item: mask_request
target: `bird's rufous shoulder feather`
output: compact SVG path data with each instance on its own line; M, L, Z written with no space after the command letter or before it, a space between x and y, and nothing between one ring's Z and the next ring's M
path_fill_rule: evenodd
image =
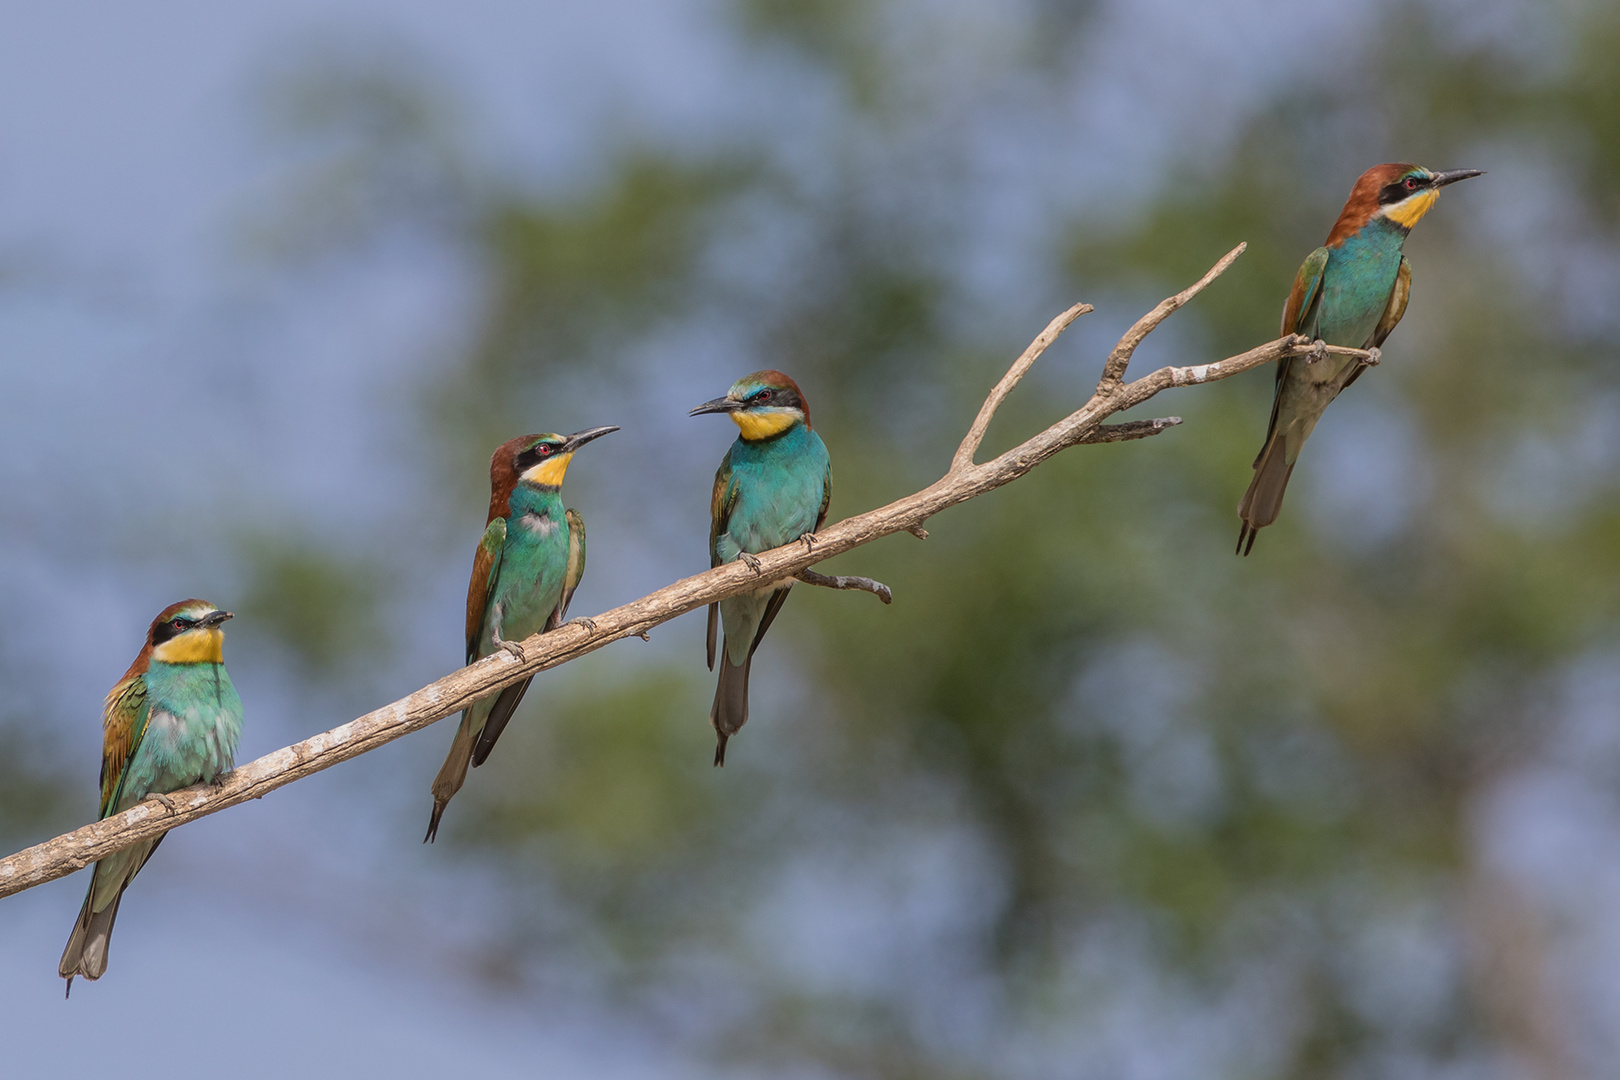
M730 454L728 450L717 470L711 496L711 528L709 546L712 567L720 565L720 558L716 550L718 537L728 528L730 514L735 505L737 494L736 487L731 482ZM707 628L707 661L709 669L713 670L717 647L719 619L718 604L710 604L708 609Z
M104 727L103 761L100 779L101 799L101 817L106 817L113 809L121 792L126 768L141 740L149 713L145 673L148 650L144 649L130 670L112 689L105 699L103 723Z
M1315 250L1304 260L1296 276L1285 306L1281 324L1281 334L1286 335L1303 332L1301 328L1309 323L1311 308L1319 296L1321 282L1330 254L1326 246Z
M506 535L506 522L504 517L497 517L489 522L477 549L468 589L466 624L467 663L473 663L478 657L478 648L490 595L497 577Z

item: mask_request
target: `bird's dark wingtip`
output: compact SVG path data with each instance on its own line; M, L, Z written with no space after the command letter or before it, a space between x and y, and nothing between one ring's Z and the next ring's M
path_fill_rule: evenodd
M723 767L725 760L725 751L728 740L728 736L721 734L717 734L717 745L713 763L713 767Z
M446 805L436 802L431 816L430 823L423 842L425 844L435 842L436 834Z
M64 996L64 1000L69 1000L71 995L71 988L73 980L73 975L66 976L66 987Z

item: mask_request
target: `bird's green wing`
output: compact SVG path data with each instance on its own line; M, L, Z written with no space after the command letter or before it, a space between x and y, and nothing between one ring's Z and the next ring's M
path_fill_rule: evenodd
M1401 258L1397 276L1384 312L1374 332L1368 347L1379 348L1403 317L1409 300L1411 280L1410 263L1403 253Z
M562 592L557 606L548 620L546 630L556 629L566 620L566 613L574 593L583 576L586 554L586 533L582 516L575 510L570 508L566 512L569 535L569 547Z
M823 497L816 520L815 530L819 532L826 518L832 492L832 473L830 458L824 475L824 488Z
M729 518L737 499L737 488L732 482L729 450L717 470L711 496L711 529L709 546L711 555L711 567L719 566L720 559L716 549L719 536L728 528ZM707 627L707 659L708 667L712 672L716 653L719 621L718 604L709 604Z
M1319 297L1322 278L1329 259L1329 250L1325 247L1314 250L1302 263L1286 303L1281 326L1281 335L1305 332L1313 321L1314 308Z
M101 797L100 817L106 818L113 810L122 796L127 767L142 739L149 713L146 682L143 674L134 674L119 682L107 695L104 708L104 752L100 779Z
M506 519L497 516L489 522L477 549L468 591L466 619L466 661L469 665L478 659L478 648L491 595L497 580L506 536Z
M1315 249L1302 263L1285 306L1281 327L1281 335L1308 332L1314 333L1315 314L1319 299L1321 282L1330 254L1326 247ZM1270 442L1270 437L1275 431L1282 394L1282 386L1297 358L1286 357L1279 361L1276 372L1273 408L1268 424L1266 441L1262 443L1261 458Z

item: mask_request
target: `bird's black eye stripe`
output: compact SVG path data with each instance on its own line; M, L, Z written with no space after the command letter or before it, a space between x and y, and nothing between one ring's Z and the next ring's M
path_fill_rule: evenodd
M1414 175L1405 177L1392 183L1386 185L1380 190L1379 199L1380 205L1385 205L1403 200L1412 194L1424 188L1429 186L1430 181L1423 177Z
M560 447L550 443L540 442L518 453L517 462L518 471L522 472L553 455Z
M175 617L157 624L152 630L152 640L154 645L160 644L177 636L195 626L195 621L181 617Z

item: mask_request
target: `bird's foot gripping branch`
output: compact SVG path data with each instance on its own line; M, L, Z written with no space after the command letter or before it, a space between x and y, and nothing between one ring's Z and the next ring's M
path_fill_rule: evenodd
M1163 367L1127 383L1124 378L1134 351L1153 329L1204 289L1243 252L1240 244L1191 287L1159 304L1126 332L1109 356L1094 394L1078 410L992 459L978 464L973 460L996 411L1038 359L1075 319L1093 309L1080 303L1057 316L1022 353L986 398L943 477L924 489L889 504L817 529L813 545L796 541L757 555L757 569L738 560L681 580L630 603L521 640L522 659L500 650L378 710L247 763L225 776L221 785L177 793L165 804L150 800L0 860L0 897L67 875L118 850L158 837L174 827L265 794L420 729L510 685L715 602L789 578L832 587L867 589L887 601L887 588L867 579L815 574L810 566L899 531L926 538L925 521L941 511L1018 479L1058 452L1081 444L1130 440L1158 434L1181 421L1175 418L1107 424L1106 419L1147 401L1163 390L1217 381L1285 358L1310 354L1312 343L1300 335L1288 335L1223 360L1200 365ZM1330 347L1330 351L1367 358L1365 351Z

